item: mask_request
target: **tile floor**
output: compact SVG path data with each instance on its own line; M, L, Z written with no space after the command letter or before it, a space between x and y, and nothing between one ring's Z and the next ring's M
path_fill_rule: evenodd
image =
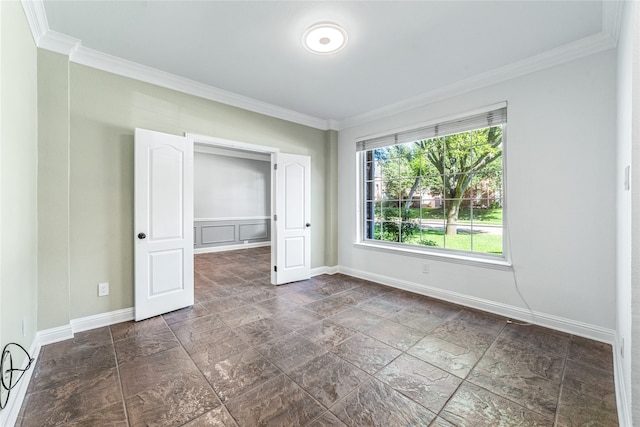
M43 347L17 424L24 426L62 425L67 426L345 426L618 426L612 369L611 346L547 329L508 323L507 319L338 274L277 287L269 285L269 248L261 248L196 256L196 302L195 306L137 323L129 322L77 334L73 339Z

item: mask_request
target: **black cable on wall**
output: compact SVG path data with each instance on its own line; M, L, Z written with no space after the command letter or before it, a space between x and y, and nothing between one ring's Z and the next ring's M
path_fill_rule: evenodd
M0 410L4 409L7 405L11 391L20 381L23 377L26 371L31 367L34 360L29 354L27 350L19 344L15 343L9 343L4 347L0 361ZM11 346L16 347L24 353L28 360L27 366L22 369L13 367L13 357L11 351ZM14 377L14 373L20 373Z

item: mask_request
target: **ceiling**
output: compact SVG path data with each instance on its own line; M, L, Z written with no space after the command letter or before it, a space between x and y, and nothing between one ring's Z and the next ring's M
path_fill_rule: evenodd
M606 9L601 1L346 1L339 2L313 1L57 1L44 0L48 32L78 39L83 47L190 80L212 89L236 95L243 100L331 123L348 123L377 111L386 111L416 98L425 103L440 90L525 63L530 64L537 58L550 58L548 54L604 34L607 20ZM315 55L302 47L301 36L307 28L320 21L333 21L348 31L348 46L334 55Z

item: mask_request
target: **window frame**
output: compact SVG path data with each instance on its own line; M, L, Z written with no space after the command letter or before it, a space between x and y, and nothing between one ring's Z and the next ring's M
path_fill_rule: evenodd
M507 122L501 123L502 129L502 186L501 190L502 208L502 254L494 254L455 249L410 244L366 238L366 217L367 203L365 199L367 192L366 165L367 161L366 153L374 149L356 150L357 190L356 188L357 205L356 214L357 228L355 247L398 254L468 265L492 268L502 270L510 270L512 265L511 257L508 214L508 188L507 153L508 149ZM506 102L456 116L451 118L434 121L426 125L448 122L452 120L461 119L480 112L488 112L506 106ZM410 132L423 126L408 127L398 132ZM388 132L381 136L388 136L393 133ZM395 145L390 143L384 147ZM359 138L359 142L366 138ZM481 127L469 130L482 129Z

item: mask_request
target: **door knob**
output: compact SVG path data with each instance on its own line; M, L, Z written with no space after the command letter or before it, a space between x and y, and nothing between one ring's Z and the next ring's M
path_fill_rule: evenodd
M310 223L306 223L306 227L311 227L311 224Z
M146 237L146 234L144 233L139 233L137 237L142 240L143 239L147 238Z

